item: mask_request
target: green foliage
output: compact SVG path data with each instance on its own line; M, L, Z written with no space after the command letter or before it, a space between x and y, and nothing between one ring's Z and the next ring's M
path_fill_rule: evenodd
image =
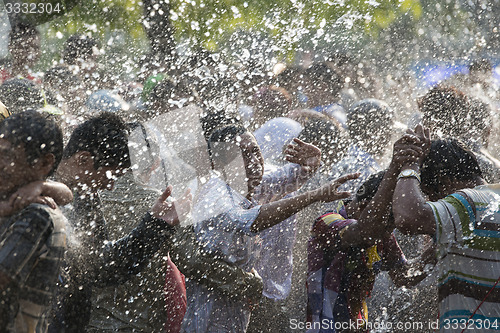
M361 28L375 36L379 30L387 28L400 16L407 15L417 19L422 15L422 9L419 0L373 0L369 1L353 0L330 0L316 1L282 0L269 1L263 0L217 0L213 1L195 0L179 0L174 3L172 19L177 28L178 37L185 38L191 38L196 43L214 48L223 36L235 30L256 30L267 31L276 41L293 45L305 38L310 38L310 33L322 29L337 25L344 25L351 29Z
M287 50L320 29L327 29L332 26L343 25L348 28L360 29L374 36L381 30L388 27L401 15L409 15L417 20L422 14L420 0L324 0L318 1L300 0L177 0L171 2L172 9L170 17L176 28L176 35L178 39L188 38L197 45L215 49L221 40L226 39L227 35L236 30L265 31ZM107 31L116 29L123 30L135 38L143 38L144 34L141 23L142 11L142 3L138 0L65 0L68 9L73 9L52 23L53 31L64 29L66 33L89 31ZM49 0L54 2L63 0Z

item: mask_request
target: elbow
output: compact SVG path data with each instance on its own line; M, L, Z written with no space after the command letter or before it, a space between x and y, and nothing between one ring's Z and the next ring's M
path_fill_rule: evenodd
M395 219L395 224L396 228L404 234L412 234L412 229L411 222L407 219L402 217L400 218Z
M433 230L432 215L426 214L429 212L425 211L412 210L408 209L406 212L399 214L395 214L395 225L398 230L405 234L409 235L428 234L432 234Z
M404 211L398 212L395 211L394 221L396 228L400 231L405 234L413 234L415 215L408 214L408 211Z

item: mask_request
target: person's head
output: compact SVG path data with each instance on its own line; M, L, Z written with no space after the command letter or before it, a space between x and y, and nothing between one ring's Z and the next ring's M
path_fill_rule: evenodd
M14 78L5 81L0 86L0 99L13 114L18 113L30 108L35 109L41 109L47 104L57 104L49 90L43 90L41 86L29 80L25 79Z
M85 108L89 115L97 115L103 112L115 113L119 116L124 118L128 117L131 113L129 111L131 107L121 96L117 94L110 90L103 89L94 92L88 97L85 103Z
M57 167L61 159L63 151L63 137L60 129L55 122L45 117L35 110L27 110L27 111L13 115L0 122L0 196L4 199L22 186L34 181L43 180L52 174Z
M438 85L430 90L421 98L417 101L420 110L423 114L423 120L424 126L430 129L434 133L442 137L454 137L463 138L468 135L469 128L466 122L469 111L469 102L467 96L462 92L453 87L449 87Z
M353 140L353 144L357 145L371 154L377 156L382 155L388 145L392 133L393 113L388 104L383 101L376 99L365 99L352 105L347 114L347 125L351 139Z
M362 212L367 206L376 194L384 176L386 171L384 170L377 173L371 175L359 188L355 194L350 200L345 200L346 209L348 210L348 214L350 218L355 219L359 219Z
M421 185L422 191L428 195L430 200L435 201L444 197L462 188L473 187L481 183L482 179L482 173L477 160L473 152L466 148L463 143L455 139L441 139L432 141L430 152L425 159L421 168Z
M490 105L478 99L470 99L469 107L470 111L466 119L466 126L469 130L467 137L463 138L465 140L473 140L478 142L485 147L487 147L489 142L488 143L490 134L493 124L492 110Z
M305 70L304 75L305 78L304 83L304 92L308 99L308 104L310 107L314 107L331 104L338 99L338 95L342 88L344 83L341 73L333 66L327 62L321 62L323 63L318 63Z
M17 23L12 29L10 36L9 49L14 66L30 66L38 62L40 55L40 34L34 25L23 23Z
M251 196L256 186L258 186L262 180L264 169L264 161L258 144L254 136L243 127L234 125L230 125L213 131L208 142L209 155L212 161L214 170L219 171L231 187L241 193Z
M327 119L325 116L325 119L312 119L306 122L298 138L305 142L313 144L322 151L321 158L323 163L328 166L331 166L342 158L350 145L350 140L349 136L341 125L333 119Z
M152 89L148 97L148 104L147 102L148 112L152 117L157 116L170 111L187 106L190 103L196 101L196 94L189 86L188 82L184 80L176 82L169 78L164 78Z
M290 94L283 88L272 86L260 88L253 96L252 99L252 104L254 111L255 122L260 125L269 120L274 118L286 116L292 105L292 100Z
M207 111L200 119L201 125L205 139L208 143L211 136L215 131L224 127L233 125L239 127L243 126L239 120L235 115L229 114L225 112L221 112Z
M101 189L112 188L116 177L121 175L125 170L131 166L128 145L128 128L124 121L118 116L112 113L103 113L99 115L91 118L75 128L64 150L63 158L63 162L70 166L69 170L63 170L72 173L59 175L71 186L79 185L92 191L96 191Z
M97 57L98 53L98 45L97 41L93 38L86 35L80 34L76 34L71 36L66 40L64 44L63 57L64 62L69 65L76 65L80 63L87 62L94 62Z
M44 73L44 85L48 86L53 91L59 94L62 98L68 109L71 113L75 113L81 109L86 97L83 83L78 76L74 75L70 69L66 66L56 66L51 68Z
M304 71L300 67L292 66L287 66L284 70L277 74L274 81L277 86L283 88L291 94L292 98L292 106L295 106L299 104L299 97L298 91L299 87L303 86L304 82Z

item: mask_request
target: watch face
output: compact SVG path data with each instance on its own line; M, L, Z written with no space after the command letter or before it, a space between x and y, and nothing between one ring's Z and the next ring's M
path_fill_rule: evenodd
M404 170L403 173L404 176L410 176L412 173L412 171L408 169L406 170Z

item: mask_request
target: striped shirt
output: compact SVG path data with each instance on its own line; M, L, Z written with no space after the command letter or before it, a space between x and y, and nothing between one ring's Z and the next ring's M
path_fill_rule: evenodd
M0 271L10 279L12 283L6 292L10 304L1 304L2 317L8 313L6 321L0 324L0 331L17 332L47 332L47 316L55 290L58 276L66 247L66 220L60 211L51 209L45 205L32 204L14 216L1 220L0 227ZM8 309L3 308L5 305Z
M441 332L461 332L464 326L459 324L464 323L470 324L469 329L473 326L474 331L487 332L500 329L500 282L496 283L500 276L500 185L492 185L480 186L473 189L466 189L451 195L437 202L429 202L434 214L437 225L436 236L440 260L439 283L439 296L438 294Z

